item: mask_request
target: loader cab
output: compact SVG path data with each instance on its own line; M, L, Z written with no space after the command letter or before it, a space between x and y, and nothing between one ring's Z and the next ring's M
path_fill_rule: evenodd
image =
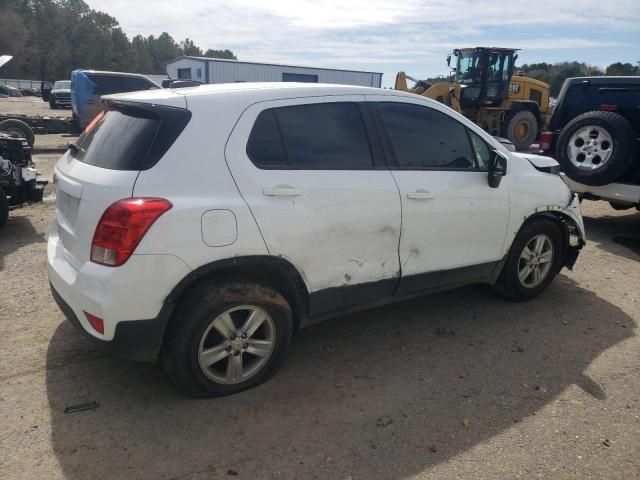
M510 80L513 73L513 66L517 56L514 49L476 47L467 49L457 49L452 53L456 58L456 65L454 73L455 91L463 108L477 108L485 106L497 107L508 98ZM450 65L450 56L446 59Z

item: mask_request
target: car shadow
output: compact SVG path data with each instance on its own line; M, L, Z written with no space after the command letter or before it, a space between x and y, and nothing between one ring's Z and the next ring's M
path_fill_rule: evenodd
M634 209L623 212L615 212L615 215L603 215L596 217L592 217L584 216L584 221L588 239L597 245L597 248L631 260L640 261L640 213Z
M36 230L30 220L29 216L21 212L19 208L10 212L7 222L0 232L0 273L5 270L4 260L8 255L21 248L36 243L44 243L46 239L45 235Z
M533 415L574 384L599 401L608 396L597 380L583 373L602 352L634 335L635 322L621 310L561 274L546 293L527 303L512 303L496 297L484 286L470 287L337 318L298 332L284 366L274 378L258 388L225 398L200 400L186 398L171 385L157 366L128 362L101 355L66 322L59 326L48 347L46 379L52 422L51 444L67 479L106 478L244 478L399 478L417 473L472 448ZM64 407L95 401L100 405L94 410L65 415Z

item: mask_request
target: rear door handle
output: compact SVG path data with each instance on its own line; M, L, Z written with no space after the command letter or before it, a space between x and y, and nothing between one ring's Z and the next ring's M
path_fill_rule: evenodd
M291 186L287 185L279 185L269 188L264 188L262 193L266 196L298 196L302 195L302 191Z
M414 192L410 192L407 194L407 198L410 199L422 200L429 199L433 199L434 195L430 192L422 189L419 189Z

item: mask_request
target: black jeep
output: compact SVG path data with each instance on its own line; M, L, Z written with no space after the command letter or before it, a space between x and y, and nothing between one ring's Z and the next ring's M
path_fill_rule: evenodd
M640 184L640 76L618 77L595 77L569 78L565 82L559 94L547 131L542 134L540 140L540 147L543 152L556 158L565 174L573 181L590 186L602 186L614 182Z

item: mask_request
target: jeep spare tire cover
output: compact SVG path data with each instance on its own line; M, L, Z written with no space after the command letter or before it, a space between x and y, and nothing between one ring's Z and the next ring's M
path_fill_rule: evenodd
M614 182L626 173L630 168L636 155L635 135L631 124L623 117L617 113L605 111L591 111L578 116L566 125L559 136L556 149L556 157L566 175L573 180L580 183L593 186L600 186Z

